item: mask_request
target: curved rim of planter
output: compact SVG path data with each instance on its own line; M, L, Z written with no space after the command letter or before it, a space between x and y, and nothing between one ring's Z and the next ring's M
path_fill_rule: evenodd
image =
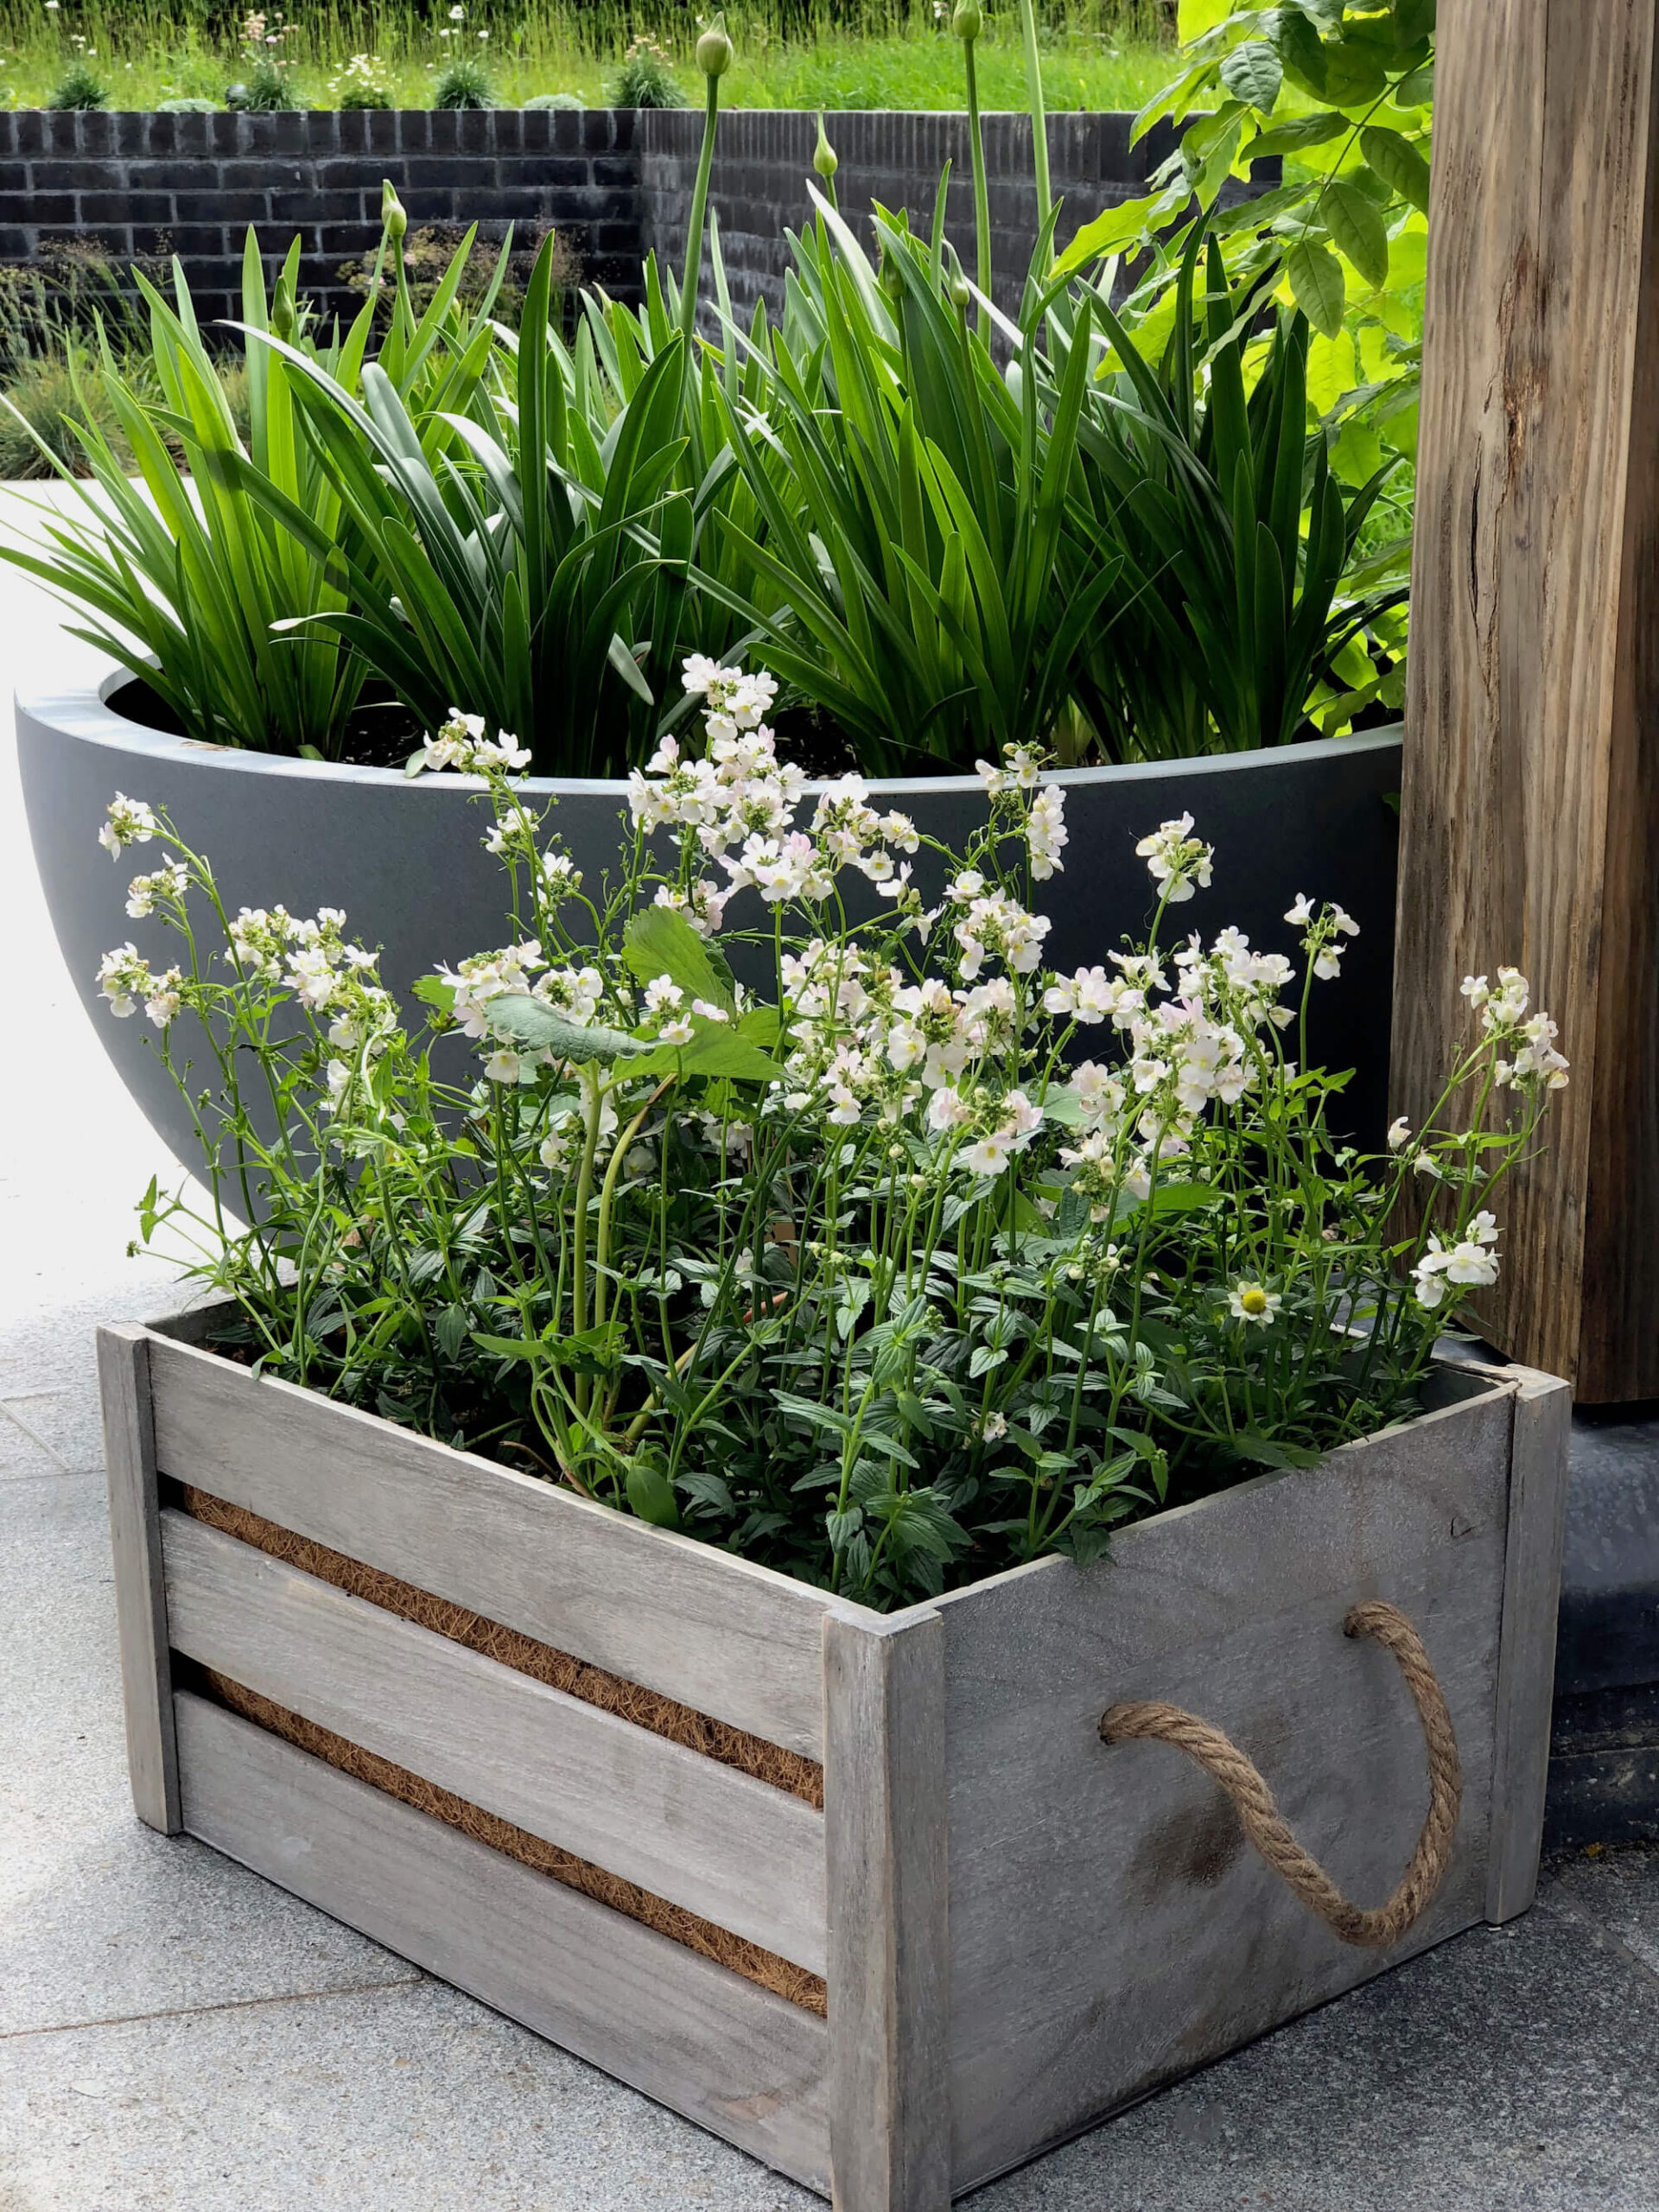
M97 677L72 686L19 688L14 695L15 710L44 727L132 753L136 761L159 760L214 766L232 773L274 774L319 781L408 788L411 780L402 768L316 760L243 747L213 746L133 721L111 703L113 695L139 678L125 664L113 664ZM1294 742L1286 746L1048 771L1045 779L1065 788L1166 778L1173 772L1201 776L1241 771L1269 760L1326 759L1400 743L1402 725L1397 722L1338 737ZM866 787L874 795L899 795L923 787L944 795L979 791L983 788L976 774L865 779ZM531 775L518 786L529 792L621 797L626 779ZM436 787L482 788L484 779L447 772L432 779ZM808 780L804 790L816 795L837 779Z

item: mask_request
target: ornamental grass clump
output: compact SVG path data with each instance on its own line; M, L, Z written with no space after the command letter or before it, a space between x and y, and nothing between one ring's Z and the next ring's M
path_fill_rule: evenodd
M1122 1521L1272 1468L1294 1467L1410 1412L1457 1297L1497 1274L1497 1186L1567 1075L1552 1024L1512 969L1465 984L1477 1028L1427 1124L1369 1159L1332 1141L1325 1111L1344 1078L1305 1066L1310 996L1337 983L1353 924L1339 906L1300 897L1287 916L1300 957L1173 925L1211 880L1213 853L1185 817L1141 840L1154 910L1147 939L1067 976L1046 966L1041 888L1065 868L1065 793L1030 750L981 764L985 822L958 854L877 804L857 776L807 789L768 729L774 680L694 658L683 680L702 717L698 742L667 741L631 779L614 872L584 880L517 780L526 750L478 715L452 713L410 766L475 778L486 843L504 865L505 943L457 957L417 986L431 1025L416 1038L340 912L225 911L209 866L162 814L118 797L102 836L113 853L154 842L163 861L130 883L128 912L176 933L177 960L160 968L130 943L106 956L99 981L116 1015L144 1014L201 1122L212 1207L146 1193L142 1230L194 1239L194 1273L234 1301L220 1339L264 1369L879 1607L1053 1552L1091 1561Z

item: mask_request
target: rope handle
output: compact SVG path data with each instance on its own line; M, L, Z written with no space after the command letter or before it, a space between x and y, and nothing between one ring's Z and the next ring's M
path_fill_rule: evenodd
M1262 1857L1309 1909L1326 1922L1343 1942L1380 1949L1398 1942L1433 1900L1447 1871L1461 1807L1462 1774L1455 1736L1446 1703L1421 1637L1405 1615L1382 1600L1370 1600L1353 1605L1343 1623L1345 1637L1371 1637L1393 1654L1417 1710L1427 1746L1430 1787L1429 1810L1407 1871L1385 1904L1363 1909L1346 1898L1322 1867L1296 1840L1259 1770L1220 1729L1174 1706L1154 1701L1119 1703L1103 1714L1099 1735L1108 1745L1143 1738L1167 1742L1195 1759L1230 1796L1245 1834Z

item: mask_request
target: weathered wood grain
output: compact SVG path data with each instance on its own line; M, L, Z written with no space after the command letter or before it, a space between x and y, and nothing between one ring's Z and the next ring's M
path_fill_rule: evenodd
M575 2052L819 2192L829 2193L825 2023L659 1936L185 1692L176 1696L185 1825L190 1833L445 1980Z
M1084 1570L1049 1560L938 1600L946 1640L953 2186L962 2192L1127 2102L1483 1917L1504 1560L1511 1394L1497 1388L1301 1471L1264 1478L1128 1529L1114 1542L1115 1559ZM1158 1745L1102 1745L1099 1716L1120 1699L1165 1699L1219 1725L1256 1761L1300 1838L1357 1902L1380 1903L1408 1861L1428 1801L1422 1732L1388 1653L1341 1633L1348 1606L1368 1596L1389 1599L1419 1626L1448 1700L1466 1766L1463 1815L1446 1885L1407 1941L1381 1959L1345 1947L1273 1876L1244 1842L1229 1802L1199 1770Z
M824 1623L825 1804L830 1891L828 1999L830 2039L830 2135L836 2212L947 2212L950 2199L947 2054L950 1995L944 1624L935 1611L910 1611L899 1625L827 1617Z
M404 1620L174 1510L163 1510L162 1528L170 1637L175 1649L313 1721L536 1834L821 1974L825 1968L824 1817L808 1803Z
M138 1326L100 1326L97 1342L128 1760L135 1808L140 1820L166 1834L180 1830L179 1792L153 1437L148 1332Z
M821 1623L837 1601L784 1576L272 1378L258 1378L216 1355L152 1335L156 1460L161 1471L496 1621L792 1750L817 1758L822 1748Z
M1564 1535L1571 1391L1560 1379L1524 1370L1510 1370L1515 1381L1509 1511L1492 1781L1492 1826L1485 1917L1497 1924L1526 1911L1535 1894L1550 1749L1554 1673Z
M1567 1376L1589 1402L1659 1395L1659 0L1444 0L1439 29L1421 424L1417 469L1394 1027L1395 1107L1420 1124L1469 1027L1460 977L1517 963L1560 1023L1573 1081L1554 1102L1548 1147L1505 1189L1503 1274L1475 1304L1494 1337L1529 1364Z

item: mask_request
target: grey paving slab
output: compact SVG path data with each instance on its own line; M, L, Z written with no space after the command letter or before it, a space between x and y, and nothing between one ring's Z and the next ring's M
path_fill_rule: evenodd
M413 1975L406 1964L194 1842L162 1839L134 1820L126 1781L104 1497L97 1487L59 1475L6 1484L0 1521L0 2033L312 1990L381 1983Z
M1550 1867L1546 1894L1554 1906L1573 1914L1602 1929L1659 1978L1659 1848L1599 1848L1575 1854ZM1659 2182L1656 2182L1655 2202L1659 2205Z
M65 1473L65 1466L38 1438L17 1421L4 1401L0 1401L0 1481L18 1478L29 1479Z
M1474 1930L1160 2095L970 2200L978 2212L1218 2212L1269 2204L1279 2212L1653 2212L1659 2202L1659 1976L1586 1940L1583 1924L1548 1896L1531 1915L1502 1930Z
M270 2005L0 2044L0 2202L4 2212L365 2212L366 2207L486 2212L807 2212L820 2201L554 2048L435 1983L410 1989Z
M84 1375L58 1389L0 1396L0 1412L65 1471L101 1471L103 1452L100 1414L92 1376Z

